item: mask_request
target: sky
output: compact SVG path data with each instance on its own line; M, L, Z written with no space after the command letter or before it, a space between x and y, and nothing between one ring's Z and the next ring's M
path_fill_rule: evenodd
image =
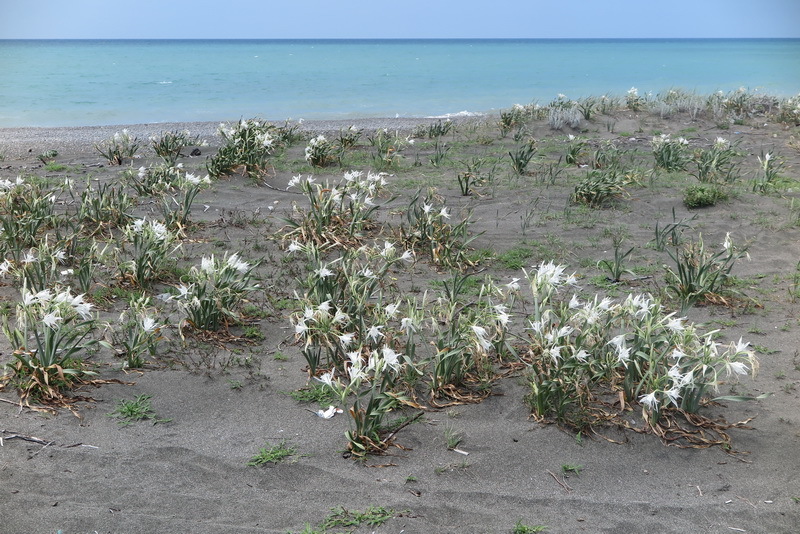
M395 2L376 0L348 0L337 2L326 0L125 0L0 0L0 39L173 39L196 38L202 39L375 38L746 38L786 37L800 38L800 0L492 0L403 0Z

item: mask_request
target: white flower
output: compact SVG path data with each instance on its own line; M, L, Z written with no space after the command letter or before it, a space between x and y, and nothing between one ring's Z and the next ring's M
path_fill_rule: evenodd
M354 366L361 366L361 350L354 350L356 351L351 351L346 354L350 362Z
M413 251L409 250L407 250L401 255L400 259L403 261L410 263L414 261L414 256Z
M655 392L651 392L651 393L644 395L639 398L639 402L647 407L651 411L657 408L658 403Z
M576 309L580 307L581 305L580 301L577 296L577 295L573 294L568 305L569 309Z
M49 328L54 328L61 322L62 318L58 314L58 312L50 312L45 315L42 319L42 323Z
M153 332L158 326L155 320L149 316L145 316L142 320L142 330L147 333Z
M331 307L330 301L329 300L321 303L317 306L317 313L322 317L328 317Z
M428 215L431 211L433 207L431 204L423 204L422 208L424 213Z
M392 304L388 304L384 309L388 317L391 318L395 316L399 308L399 304L398 303L394 303Z
M325 266L319 268L316 272L319 277L324 279L325 278L332 276L334 273L329 269Z
M448 208L444 207L440 210L439 216L445 219L450 219L450 215L447 211L447 209Z
M190 290L190 286L187 286L183 284L181 284L181 285L177 287L179 294L175 297L178 298L185 298L188 294Z
M332 369L332 370L327 373L324 374L317 378L316 379L322 383L332 388L335 370Z
M382 349L382 356L385 363L395 371L399 368L400 364L399 360L399 356L396 351L388 347L384 346Z
M723 243L724 244L722 244L726 251L730 252L732 247L732 242L730 238L730 233L728 232Z
M574 356L577 360L581 362L585 362L590 355L586 350L580 349Z
M484 327L476 325L472 325L471 328L475 334L479 344L484 350L488 350L491 348L491 344L487 338L488 335L486 330Z
M749 369L744 363L740 362L731 361L726 363L726 369L729 375L733 374L738 375L746 375Z
M212 255L212 258L203 257L201 260L201 271L211 274L215 272L215 263Z
M409 334L416 331L414 323L412 318L407 317L401 318L401 330Z
M352 333L344 333L346 334L339 335L339 340L342 346L346 348L352 343L354 338L354 334Z
M250 266L247 262L240 260L238 254L233 254L227 258L227 264L236 270L241 273L245 273L249 270Z
M363 370L360 364L358 365L353 365L348 368L348 374L351 382L359 382L367 379L367 375Z
M625 334L621 334L617 336L616 336L607 343L613 345L618 349L621 347L625 346L625 338L626 338Z
M685 328L683 324L684 318L679 318L670 316L667 321L666 328L676 333L681 332L685 330Z
M298 319L296 324L295 325L295 332L297 335L304 336L308 329L308 327L305 322L305 318L303 317Z
M750 352L749 348L748 350L749 342L743 342L743 339L740 337L734 348L736 353L750 353Z
M302 245L297 241L295 240L290 243L290 244L288 248L288 252L290 253L297 252L303 250L303 249Z
M669 390L663 391L671 403L672 402L678 408L678 401L681 396L680 391L681 391L680 387L675 386Z
M384 243L384 247L380 254L384 257L388 256L391 253L393 253L395 248L393 244L387 241Z
M520 288L519 282L520 278L512 278L511 282L510 282L504 285L511 291L518 291Z
M372 338L373 342L377 340L384 335L380 330L384 326L378 326L374 325L369 328L367 333L367 337Z
M502 326L506 326L510 321L510 316L507 311L508 311L507 307L503 305L495 305L494 309L496 313L496 319Z

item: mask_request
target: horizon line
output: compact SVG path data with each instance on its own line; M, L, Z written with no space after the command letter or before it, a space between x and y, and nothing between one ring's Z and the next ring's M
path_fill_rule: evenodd
M62 41L66 40L83 41L135 41L139 40L178 41L382 41L427 40L432 41L485 40L503 41L536 40L550 41L569 40L644 40L648 41L669 40L800 40L800 36L738 37L731 36L719 37L678 37L673 37L209 37L79 37L0 37L0 41Z

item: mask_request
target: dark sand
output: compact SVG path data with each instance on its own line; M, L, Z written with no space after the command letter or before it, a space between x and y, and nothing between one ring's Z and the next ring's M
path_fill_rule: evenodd
M534 422L522 397L528 392L521 374L498 381L485 402L430 412L395 436L402 447L360 463L342 457L348 420L345 414L326 421L309 412L318 406L299 403L285 394L306 385L305 362L294 342L287 310L273 306L271 298L290 298L293 288L279 272L283 253L271 237L283 225L280 219L301 197L235 177L217 182L196 199L192 220L209 223L192 235L183 252L191 263L205 253L241 250L245 258L266 258L261 268L265 292L254 299L270 313L259 325L266 338L262 343L204 350L182 346L177 331L170 332L171 344L142 372L122 373L118 360L105 353L96 357L102 377L130 382L81 390L94 401L76 404L80 419L63 409L53 416L15 407L16 393L8 387L0 395L0 438L0 533L287 533L319 525L334 506L359 511L375 505L394 510L395 516L379 528L363 525L355 532L410 533L509 533L519 520L528 525L547 525L551 533L800 533L800 413L796 386L800 381L800 306L791 296L793 272L800 257L800 230L789 207L790 190L768 196L749 194L747 172L740 193L716 207L699 210L695 226L709 243L721 243L727 231L750 246L751 261L738 263L734 273L747 281L741 290L764 306L746 311L715 306L692 308L688 319L722 329L723 340L745 339L764 348L759 377L736 386L741 394L774 393L764 401L710 407L707 412L733 422L753 417L752 430L730 430L735 448L744 454L729 455L718 447L700 450L666 446L655 436L600 428L598 432L621 443L586 435L580 443L572 432ZM636 249L635 264L656 266L652 279L620 286L619 294L660 290L666 258L643 246L652 239L654 222L691 215L681 204L682 187L656 180L653 186L632 189L631 198L579 225L564 219L564 207L572 186L547 186L532 177L512 179L504 167L497 184L470 198L460 196L455 179L458 164L439 169L412 166L416 149L407 149L402 167L390 181L393 191L408 196L419 184L434 183L455 214L473 209L471 233L485 232L472 245L502 252L525 241L536 251L528 265L554 257L586 276L580 282L586 292L599 291L588 280L599 273L593 263L609 254L609 240L602 230L625 224ZM121 168L108 166L91 147L122 127L0 129L0 179L24 173L63 177L45 170L35 156L45 149L59 149L59 162L72 167L76 183L84 176L113 181ZM644 130L627 138L608 132L601 122L589 126L588 139L610 139L647 157L651 131L674 132L693 127L692 143L712 141L718 135L739 139L750 169L761 149L773 148L787 163L784 174L797 180L798 151L786 144L797 129L752 124L719 131L710 123L618 116L617 132ZM118 400L152 394L152 407L167 423L142 422L121 428L109 415ZM272 467L245 466L261 446L285 440L298 449L298 456ZM129 130L143 139L167 130L187 128L216 145L216 123L129 125ZM462 454L446 449L444 432L449 425L463 434ZM372 120L359 124L365 128L412 129L408 121ZM281 190L296 171L283 166L266 183ZM416 266L415 283L427 288L426 279L440 277L422 261ZM500 281L521 275L492 262L487 267ZM537 138L564 137L567 132L551 132L544 122L531 130ZM539 197L536 216L522 237L521 219ZM561 477L562 464L584 465L580 476ZM347 124L305 124L308 131L336 131ZM0 364L11 359L7 340L0 339ZM346 167L314 172L338 180ZM201 169L206 153L200 158L183 160L186 167ZM48 444L9 438L14 435L35 436ZM260 224L239 224L256 214L266 220ZM155 161L147 150L134 167ZM13 302L16 292L3 286L2 297ZM492 137L500 143L496 127L480 125ZM105 320L114 320L120 309L102 311ZM302 142L290 159L301 161ZM642 425L638 406L629 416ZM226 248L210 248L219 240Z

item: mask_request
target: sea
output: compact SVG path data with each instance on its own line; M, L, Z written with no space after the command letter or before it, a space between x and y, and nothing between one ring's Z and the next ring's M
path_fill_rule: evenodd
M632 86L642 95L680 89L700 94L741 89L783 97L800 94L800 39L486 39L426 40L0 40L0 127L105 125L166 122L225 121L251 117L267 120L446 117L497 112L515 104L546 103L563 94L572 99L606 94L623 96Z

